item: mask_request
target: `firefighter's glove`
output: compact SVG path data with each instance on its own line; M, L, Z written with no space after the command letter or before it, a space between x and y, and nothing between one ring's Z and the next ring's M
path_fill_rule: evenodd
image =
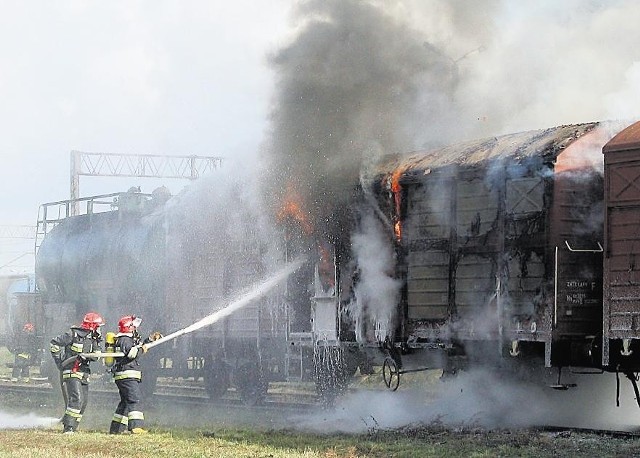
M145 354L146 354L148 350L148 346L143 344L144 345L140 345L142 346L140 347L144 355Z
M163 337L163 336L160 332L156 331L149 335L148 340L149 342L153 342Z

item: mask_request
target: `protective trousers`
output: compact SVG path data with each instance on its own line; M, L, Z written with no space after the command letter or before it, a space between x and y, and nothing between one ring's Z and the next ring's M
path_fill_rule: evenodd
M19 353L15 355L15 358L12 373L12 378L22 377L27 378L29 377L30 359L30 355L25 353Z
M67 403L64 415L62 421L65 431L76 430L86 408L88 400L89 387L88 382L79 378L72 377L63 380L64 389L67 394Z
M110 434L116 434L121 433L127 430L131 431L135 428L142 428L144 424L144 416L142 409L140 383L139 379L133 378L124 378L115 381L119 391L120 397L120 401L113 416L110 428Z

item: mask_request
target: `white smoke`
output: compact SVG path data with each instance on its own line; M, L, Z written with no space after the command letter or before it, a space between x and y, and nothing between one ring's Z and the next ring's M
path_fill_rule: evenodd
M351 304L351 312L356 317L357 341L372 340L371 336L362 335L363 332L370 331L372 325L375 332L376 340L383 341L393 330L396 306L399 294L400 282L393 277L396 263L391 243L380 222L372 213L368 212L362 216L358 232L352 235L352 249L359 268L359 277L355 287L355 302Z
M625 79L618 89L606 96L605 101L608 108L609 118L614 119L640 119L640 62L634 61L625 72Z
M44 428L50 427L56 424L59 420L58 418L42 417L32 413L26 414L13 414L5 412L0 412L0 430L17 429Z
M329 433L338 431L358 433L400 428L408 426L425 427L432 425L455 427L509 428L523 428L539 426L554 426L610 429L634 429L640 418L640 411L633 394L630 384L626 378L621 379L620 407L616 407L616 383L614 374L585 375L564 377L563 382L576 380L577 386L565 391L557 391L544 384L511 380L486 370L475 370L461 373L453 379L448 378L445 383L435 382L438 386L420 386L393 392L360 390L341 398L334 409L296 420L296 424L302 429Z

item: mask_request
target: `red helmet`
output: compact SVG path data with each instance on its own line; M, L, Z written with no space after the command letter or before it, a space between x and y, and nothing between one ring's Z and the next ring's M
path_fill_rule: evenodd
M26 322L23 327L23 331L28 332L33 332L35 329L33 324L29 322Z
M82 322L80 326L83 329L95 331L99 327L105 325L103 318L98 313L92 312L88 312L84 317Z
M135 331L141 323L141 319L133 315L128 315L121 318L118 323L119 333L131 333Z

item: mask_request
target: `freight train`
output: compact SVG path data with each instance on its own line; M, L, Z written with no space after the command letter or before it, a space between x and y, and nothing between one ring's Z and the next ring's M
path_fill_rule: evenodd
M259 207L234 193L214 199L221 192L204 186L190 194L170 198L163 192L146 195L135 191L113 195L107 212L92 211L106 196L82 199L88 210L81 215L48 220L52 227L37 252L36 277L48 335L58 333L89 309L105 314L108 323L116 323L119 315L133 313L143 317L145 329L170 332L192 323L225 305L227 299L269 273L277 263L304 254L308 261L279 288L217 324L158 348L146 375L152 385L157 375L202 377L210 397L220 397L232 385L248 404L260 401L272 380L312 380L329 399L345 388L354 372L367 373L379 365L387 388L397 389L403 373L439 368L447 375L468 367L488 365L512 374L554 371L554 387L564 389L571 386L562 379L563 367L626 375L637 391L635 374L640 372L640 273L640 193L640 122L623 129L611 123L583 123L496 137L383 159L358 183L345 183L345 200L329 219L330 231L315 231L297 216L272 223L261 220ZM77 202L64 201L42 206L68 208Z

